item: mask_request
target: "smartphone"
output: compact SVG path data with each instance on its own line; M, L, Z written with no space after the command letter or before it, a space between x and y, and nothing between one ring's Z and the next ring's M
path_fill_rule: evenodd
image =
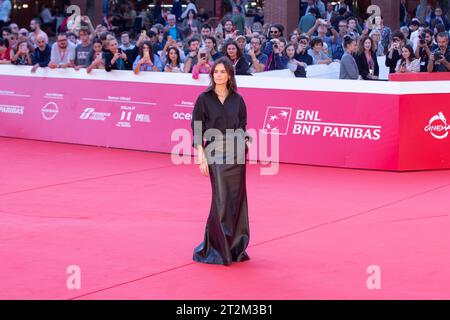
M200 56L201 59L206 59L206 53L201 53Z

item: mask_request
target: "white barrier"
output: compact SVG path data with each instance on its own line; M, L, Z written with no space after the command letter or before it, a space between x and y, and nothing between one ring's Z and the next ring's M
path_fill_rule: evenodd
M319 65L311 65L306 68L307 78L322 79L339 79L340 66L340 62L334 62L328 65L321 64ZM290 78L295 77L294 73L288 69L278 70L265 72L261 73L256 73L252 76L261 77L281 77ZM386 57L382 56L378 58L378 62L380 70L379 75L379 80L388 80L389 68L385 66Z

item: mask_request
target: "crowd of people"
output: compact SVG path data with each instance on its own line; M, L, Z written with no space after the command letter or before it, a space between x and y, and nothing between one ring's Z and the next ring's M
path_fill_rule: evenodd
M229 58L237 75L249 75L268 71L289 69L297 77L307 77L307 66L340 62L340 79L378 80L380 70L377 57L385 56L385 63L391 73L428 72L450 72L449 23L445 13L441 7L428 9L425 18L419 17L420 7L415 10L417 16L408 14L405 2L401 0L401 29L393 30L385 25L382 15L376 16L372 22L355 16L346 1L325 3L321 0L309 0L296 29L289 32L283 25L275 23L265 23L262 9L258 8L250 25L246 24L247 0L230 0L232 10L217 23L206 14L204 8L197 8L194 0L187 0L183 8L181 0L176 0L171 10L157 6L150 14L145 7L136 9L130 1L119 1L115 7L108 8L103 23L94 27L88 16L68 15L56 35L54 43L50 43L46 31L53 24L50 8L44 7L40 17L32 19L28 28L21 28L8 18L11 8L10 0L0 0L0 21L2 25L0 39L0 64L30 65L33 73L39 68L64 68L85 69L88 74L94 69L115 70L133 70L137 75L141 72L166 72L191 73L194 78L210 72L213 62L224 56Z

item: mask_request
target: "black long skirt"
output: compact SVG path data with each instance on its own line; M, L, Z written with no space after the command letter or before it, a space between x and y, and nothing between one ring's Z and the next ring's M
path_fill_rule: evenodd
M212 198L210 211L205 230L204 241L194 249L193 260L198 262L214 264L228 265L234 262L242 262L250 259L246 251L249 241L249 225L246 186L246 163L244 154L244 161L238 162L239 152L234 152L234 164L226 160L229 156L225 151L220 148L215 148L213 154L216 159L223 156L224 163L215 163L207 154L209 172L212 191ZM248 151L244 141L246 155Z

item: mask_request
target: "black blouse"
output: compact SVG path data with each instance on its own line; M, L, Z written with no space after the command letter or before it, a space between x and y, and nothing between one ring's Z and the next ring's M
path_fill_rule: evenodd
M199 96L195 104L191 125L194 137L193 147L197 148L198 145L205 146L203 142L206 129L219 129L224 135L227 129L231 129L235 130L242 129L245 139L251 142L252 140L251 136L246 132L247 118L247 111L245 103L241 95L233 90L230 91L223 104L222 104L214 90L215 89L209 88ZM201 131L193 125L197 121L201 122Z

